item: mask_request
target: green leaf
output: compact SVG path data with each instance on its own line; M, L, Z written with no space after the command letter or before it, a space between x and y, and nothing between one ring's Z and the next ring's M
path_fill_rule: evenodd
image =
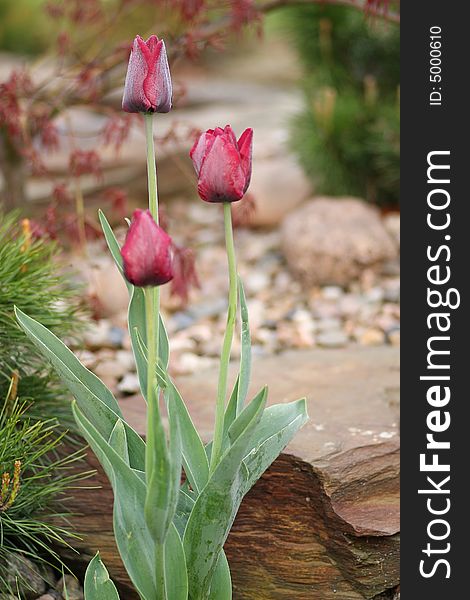
M232 600L232 586L231 575L229 565L224 551L222 550L220 553L216 568L212 580L210 589L209 600Z
M119 594L114 584L110 578L107 570L100 558L99 553L97 553L90 562L85 573L84 586L84 592L85 600L119 600Z
M308 421L305 398L290 403L282 404L269 407L265 410L253 437L255 444L253 448L244 459L249 475L245 492L249 490L264 472L279 455L301 427Z
M234 385L230 398L225 411L224 418L224 438L223 447L224 449L229 445L228 431L237 416L238 390L240 374L238 374L237 378Z
M241 318L241 347L240 368L237 397L237 416L241 411L246 400L251 374L251 339L249 325L248 311L243 284L240 278L238 278L238 283Z
M124 461L129 465L129 460L127 440L126 431L123 421L121 419L117 419L108 441L109 444Z
M144 516L144 507L146 492L146 485L141 479L108 444L93 425L74 402L72 406L75 419L85 438L94 452L106 473L113 489L114 499L113 522L116 542L122 559L130 578L140 595L146 600L153 600L156 596L155 565L155 544L147 528Z
M257 411L262 400L267 398L268 390L267 386L264 386L261 390L244 410L240 414L232 424L228 431L228 435L232 445L237 439L246 429L253 419Z
M21 327L45 357L51 361L64 383L76 399L81 411L94 423L101 435L105 440L109 439L117 420L122 419L122 414L118 404L111 392L96 375L84 367L71 351L51 332L46 328L20 310L15 308L16 317ZM140 470L144 470L145 460L145 444L140 436L128 425L124 423L128 445L129 459L131 467Z
M219 556L245 492L249 474L242 461L252 441L253 434L260 420L266 401L266 389L263 393L252 400L256 409L250 421L231 446L224 454L205 487L197 498L186 527L183 543L185 549L191 593L196 598L205 598L209 591Z
M165 544L165 579L166 595L168 600L187 600L188 596L188 577L186 567L186 562L183 545L180 537L174 525L171 525Z
M181 430L183 464L186 475L195 493L199 494L206 484L209 476L209 465L204 446L183 400L171 378L167 374L167 383L168 387L165 391L165 397L167 401L169 421L177 419Z

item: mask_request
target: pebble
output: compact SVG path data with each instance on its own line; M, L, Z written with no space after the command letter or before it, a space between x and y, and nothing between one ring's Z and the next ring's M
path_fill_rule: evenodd
M343 291L341 287L337 286L325 286L322 290L322 295L325 300L332 301L337 301L342 297L343 293Z
M390 343L394 346L399 346L400 344L400 329L398 328L388 332L387 336Z
M139 379L135 373L127 373L119 383L117 386L117 390L122 393L126 395L132 395L138 393L140 390Z
M100 378L105 379L119 379L123 377L128 369L125 364L122 364L116 357L115 359L99 362L95 368L95 372Z
M126 370L124 372L135 371L135 361L134 356L132 352L128 350L118 350L116 353L116 361Z
M178 375L185 375L194 373L201 370L211 368L217 361L205 356L201 356L191 353L182 353L175 362L174 369Z
M343 331L339 330L333 330L320 333L317 337L317 341L318 345L327 348L338 348L343 347L347 344L348 340L347 335Z
M317 330L320 332L326 332L340 330L342 326L341 320L337 318L328 318L322 319L317 321Z
M6 557L6 583L11 588L15 590L19 582L19 590L22 596L27 600L32 600L43 594L46 590L46 583L41 575L39 567L33 562L26 557L20 554L11 554ZM28 583L22 586L21 580Z
M383 345L385 342L385 333L379 329L371 328L365 330L359 338L359 342L364 345L371 346Z
M71 575L67 574L60 578L55 587L56 590L60 592L68 598L68 600L84 600L84 596L82 588L79 582L76 578ZM66 589L66 594L64 593Z

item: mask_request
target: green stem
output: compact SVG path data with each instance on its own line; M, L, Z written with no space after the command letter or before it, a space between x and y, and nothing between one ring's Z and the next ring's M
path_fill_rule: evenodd
M146 454L146 478L148 483L155 466L156 446L164 444L165 436L159 408L159 390L156 384L155 369L159 351L159 327L160 291L158 287L150 287L145 290L146 332L148 369L147 370L147 431ZM146 136L149 209L156 223L159 222L156 166L153 133L153 114L144 114ZM166 600L165 571L165 542L155 544L155 561L156 587L158 600ZM163 451L162 446L159 453Z
M158 206L157 181L156 168L155 153L153 133L153 114L144 114L145 124L146 139L147 155L147 168L148 182L149 204L149 208L152 215L157 224L159 223Z
M149 197L149 209L156 223L159 224L157 180L155 153L153 130L153 114L144 114L145 125L147 156L148 193ZM153 300L153 310L154 314L160 315L160 291L158 287L148 288ZM155 325L155 341L156 355L158 358L159 332L159 316ZM149 338L146 343L149 344Z
M219 461L222 447L223 438L225 405L226 401L228 370L237 310L237 274L231 212L231 203L224 203L224 219L226 248L228 260L229 280L229 300L227 322L222 349L219 375L216 410L214 436L211 454L210 473L213 473Z

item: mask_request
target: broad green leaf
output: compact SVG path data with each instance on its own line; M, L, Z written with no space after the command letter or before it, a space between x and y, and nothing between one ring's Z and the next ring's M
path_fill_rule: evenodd
M181 539L174 525L171 525L165 544L165 583L167 600L187 600L188 596L188 578L186 566L186 561L183 547Z
M144 516L144 507L146 491L146 485L138 476L108 444L93 425L74 402L72 406L75 419L83 434L103 467L113 488L114 498L113 522L116 542L122 559L130 578L140 595L146 600L154 600L156 596L155 567L155 544L147 528Z
M177 508L175 514L173 521L177 530L181 537L183 537L189 516L194 506L195 500L188 492L184 487L181 487L179 492Z
M236 418L237 414L238 390L240 374L239 373L236 380L225 411L224 418L224 439L223 448L225 449L229 443L228 432L230 427Z
M119 600L119 594L114 584L110 578L107 570L100 558L99 553L97 553L90 562L85 573L84 586L84 592L85 600Z
M209 465L204 446L183 400L175 385L169 376L167 376L168 387L165 391L165 397L167 401L169 420L178 419L181 435L182 446L183 464L186 475L195 493L199 494L206 484L209 476Z
M173 417L169 421L169 447L170 469L170 482L171 494L169 499L168 512L168 519L169 523L173 522L177 508L179 497L182 473L182 445L181 432L178 418L173 410ZM170 404L174 403L174 399L170 398Z
M191 594L196 598L204 598L208 594L219 556L235 517L244 494L249 474L242 460L252 442L253 434L259 422L265 406L266 398L266 389L263 394L256 398L257 409L244 431L240 433L230 448L227 449L205 487L197 498L187 524L183 541L186 555L189 581L191 582Z
M117 419L114 427L110 435L108 442L109 444L124 461L129 466L129 460L127 440L126 432L124 424L121 419Z
M152 402L148 404L149 424L153 422L154 432L147 431L147 453L148 465L146 470L147 476L147 491L144 510L147 525L155 541L161 545L164 541L168 532L169 520L169 509L174 493L172 489L172 473L171 464L165 433L159 412L158 401L156 397Z
M268 407L264 412L253 436L254 447L243 460L247 467L249 474L246 493L279 455L296 433L306 422L308 418L305 398L292 402Z
M259 404L263 401L262 400L267 398L268 390L267 385L261 390L250 403L239 415L229 428L228 435L232 445L236 440L246 429L253 419L259 408Z
M238 278L238 283L241 318L241 347L240 368L237 398L237 415L240 414L245 402L251 377L251 339L249 326L248 311L243 284L240 278Z
M232 586L231 575L229 565L224 551L222 550L220 553L216 568L212 579L209 596L208 600L232 600Z
M50 360L65 384L76 399L79 407L86 417L92 421L104 439L108 440L117 421L123 417L118 404L111 392L92 372L85 368L75 356L51 331L15 307L16 316L20 325L28 336L46 358ZM141 437L128 425L124 423L128 445L129 458L131 467L140 470L144 470L145 460L145 444Z

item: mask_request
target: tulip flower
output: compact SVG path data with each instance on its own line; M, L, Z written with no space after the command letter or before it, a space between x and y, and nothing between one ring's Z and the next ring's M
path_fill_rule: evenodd
M156 223L149 210L136 210L133 215L133 219L127 234L126 239L121 251L123 262L124 275L129 282L139 287L150 286L158 286L168 282L173 278L171 251L172 240L168 234L160 227Z
M232 202L240 200L247 190L251 179L252 161L252 144L253 132L251 128L246 129L237 141L232 128L228 125L223 129L219 127L209 130L202 134L192 147L190 153L198 178L198 191L201 198L208 202Z
M172 106L172 84L164 41L159 39L153 34L146 42L138 35L134 41L129 60L125 84L122 106L126 112L135 113L152 113L156 112L163 113L169 112Z

